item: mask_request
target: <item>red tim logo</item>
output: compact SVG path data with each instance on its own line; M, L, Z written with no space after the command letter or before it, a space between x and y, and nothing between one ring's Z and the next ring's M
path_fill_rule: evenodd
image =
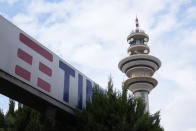
M27 46L34 51L49 61L49 62L53 62L53 55L46 50L38 44L26 36L22 33L20 33L19 38L19 39L22 43L23 44ZM17 51L17 57L22 60L28 64L32 66L33 56L23 50L19 48ZM31 72L30 72L26 69L18 65L16 65L15 68L15 73L19 76L28 81L32 80L31 79ZM46 91L49 92L51 91L51 87L50 83L44 80L43 79L43 78L38 77L37 80L37 86ZM39 71L44 74L47 75L50 79L52 75L52 69L45 64L41 62L39 62Z

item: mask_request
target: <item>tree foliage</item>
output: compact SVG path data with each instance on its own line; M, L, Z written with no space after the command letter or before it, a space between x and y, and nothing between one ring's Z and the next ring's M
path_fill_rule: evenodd
M15 109L15 103L14 101L10 99L10 102L8 112L4 115L1 111L0 114L0 131L51 131L55 130L56 127L55 126L54 128L52 123L56 120L50 121L47 118L37 111L27 106L23 105L19 103L18 104L18 108L17 110L13 110Z
M80 130L81 131L163 131L163 129L160 125L160 117L159 112L155 113L156 114L151 115L147 112L145 112L145 105L142 99L134 99L130 94L129 97L127 93L128 85L125 83L123 84L122 89L122 93L119 93L113 89L113 84L111 78L108 83L108 90L104 93L99 93L99 88L97 87L94 88L92 99L91 103L88 103L86 109L85 109L81 112L78 113L78 126Z
M51 120L46 118L44 115L33 109L27 106L18 103L18 109L15 110L15 102L10 99L9 109L5 115L0 110L0 131L59 131L59 130L63 131L67 130L72 131L128 131L163 131L163 129L160 125L160 117L159 112L152 114L145 112L145 106L144 102L140 99L135 99L130 95L127 94L128 90L127 91L128 87L126 83L123 84L122 89L122 94L113 89L113 83L110 77L108 84L108 89L104 93L100 91L99 87L96 85L93 89L93 93L92 97L91 102L87 103L86 109L84 109L81 111L77 111L75 116L76 120L74 125L66 125L66 121Z
M5 120L4 116L3 111L0 110L0 131L1 131L1 127L2 129L5 125Z

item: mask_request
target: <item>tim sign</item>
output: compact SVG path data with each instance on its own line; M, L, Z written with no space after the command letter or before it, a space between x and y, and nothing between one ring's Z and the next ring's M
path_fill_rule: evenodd
M92 94L92 89L94 82L88 78L69 64L67 63L45 47L21 30L1 16L0 17L0 70L5 72L29 85L50 97L72 108L77 108L82 109L90 98Z

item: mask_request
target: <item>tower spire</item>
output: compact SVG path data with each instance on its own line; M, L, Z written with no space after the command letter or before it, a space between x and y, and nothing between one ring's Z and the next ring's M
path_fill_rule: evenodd
M143 99L146 104L146 106L145 111L149 112L149 106L148 95L153 88L157 85L157 80L152 77L154 73L158 70L161 65L161 61L157 58L153 56L149 55L150 49L147 44L149 40L149 36L143 31L139 29L139 24L137 16L136 17L136 27L135 31L128 35L127 40L129 45L130 45L128 49L129 56L125 58L120 61L118 66L121 71L126 74L128 78L126 81L129 87L129 90L131 90L136 98L140 97L141 98Z
M136 23L136 32L139 32L139 22L137 16L136 17L135 21Z

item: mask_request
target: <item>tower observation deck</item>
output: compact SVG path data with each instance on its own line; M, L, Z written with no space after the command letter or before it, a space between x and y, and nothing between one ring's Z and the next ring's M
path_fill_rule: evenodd
M149 37L144 31L139 29L139 24L137 16L136 19L136 28L133 32L128 35L127 40L128 44L130 45L128 49L128 52L129 56L125 58L120 61L118 66L120 70L124 73L125 73L128 78L126 81L129 87L129 90L131 90L136 98L140 97L141 98L143 99L146 104L146 111L149 111L149 106L148 95L153 88L158 84L157 80L152 77L155 72L159 69L161 65L161 61L157 58L153 56L149 55L150 51L150 49L147 44L148 40L149 42Z

